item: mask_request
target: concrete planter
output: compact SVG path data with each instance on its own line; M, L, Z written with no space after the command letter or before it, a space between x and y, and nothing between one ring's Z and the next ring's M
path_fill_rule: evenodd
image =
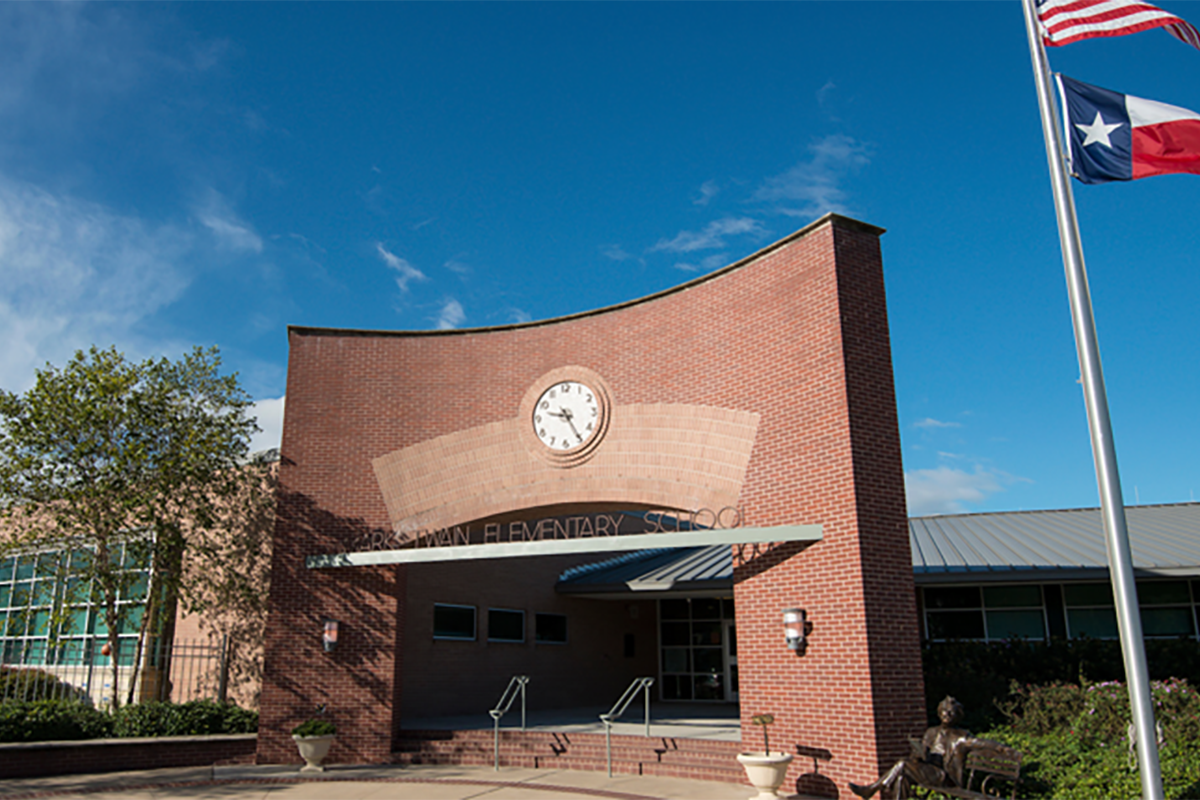
M754 800L765 800L780 797L777 791L784 781L788 767L794 755L782 752L758 753L740 753L737 758L744 768L750 783L760 792Z
M321 761L326 757L335 738L334 734L322 736L310 736L306 737L294 735L292 737L298 745L299 753L306 763L299 772L323 772L325 768L321 765Z

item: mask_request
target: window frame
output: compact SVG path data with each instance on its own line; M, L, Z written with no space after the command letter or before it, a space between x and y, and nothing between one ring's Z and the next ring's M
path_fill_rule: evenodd
M478 608L474 605L434 602L432 618L432 639L443 641L476 641L478 637ZM472 633L470 637L440 634L437 633L437 612L438 608L469 609L472 615Z
M526 612L522 609L513 609L493 607L487 607L488 621L487 642L491 643L506 644L524 644L527 638L526 621ZM521 619L521 638L517 639L499 638L493 635L492 628L492 616L493 612L501 614L519 614Z

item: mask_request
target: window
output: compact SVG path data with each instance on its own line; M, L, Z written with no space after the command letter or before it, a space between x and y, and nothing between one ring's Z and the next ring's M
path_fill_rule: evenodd
M1192 600L1187 581L1154 581L1150 582L1138 582L1137 587L1144 636L1159 636L1168 637L1193 636L1195 632L1193 615Z
M488 609L488 642L525 642L525 612L520 610Z
M43 666L92 664L107 665L110 659L98 652L108 635L102 606L82 571L88 566L90 552L77 550L68 560L62 550L11 556L0 560L0 658L3 663ZM131 584L118 596L118 611L123 617L119 632L117 659L120 665L132 665L150 576L147 547L133 543L112 548L112 557Z
M927 587L923 589L927 635L932 640L965 639L1000 640L1015 638L1042 639L1046 638L1046 625L1041 587L1036 585L1008 585L976 587Z
M543 644L565 644L567 640L567 617L564 615L548 613L536 613L535 618L535 642Z
M434 604L434 620L433 635L435 639L472 640L476 639L476 610L474 606Z
M1086 584L1069 584L1064 586L1063 596L1066 609L1069 636L1073 638L1086 637L1101 639L1113 639L1118 637L1118 632L1111 585L1107 583L1090 583Z
M661 695L663 700L726 700L725 681L724 631L734 619L733 603L716 598L659 600L661 676ZM736 680L735 674L731 672L730 681Z

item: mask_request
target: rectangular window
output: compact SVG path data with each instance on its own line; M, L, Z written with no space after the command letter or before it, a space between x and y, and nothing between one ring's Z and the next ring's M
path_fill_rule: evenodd
M1137 586L1144 635L1169 637L1194 636L1194 621L1191 595L1187 581L1138 581Z
M978 587L926 587L921 591L924 602L926 630L930 640L968 639L998 641L1015 638L1046 639L1046 622L1041 585L1001 585Z
M488 609L488 641L495 642L525 642L525 612L520 610Z
M435 639L472 640L476 639L476 610L474 606L434 604L434 620L433 635Z
M536 613L535 618L535 639L536 643L555 644L565 644L567 640L567 619L565 615L546 613Z

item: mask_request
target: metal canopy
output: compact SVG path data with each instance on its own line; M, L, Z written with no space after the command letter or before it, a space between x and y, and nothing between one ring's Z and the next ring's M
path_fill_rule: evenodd
M416 563L603 552L616 552L668 547L675 548L741 544L762 544L792 541L813 543L822 540L822 528L819 524L787 526L719 529L616 536L596 536L563 540L549 540L414 548L307 556L306 567L314 569L406 563Z

